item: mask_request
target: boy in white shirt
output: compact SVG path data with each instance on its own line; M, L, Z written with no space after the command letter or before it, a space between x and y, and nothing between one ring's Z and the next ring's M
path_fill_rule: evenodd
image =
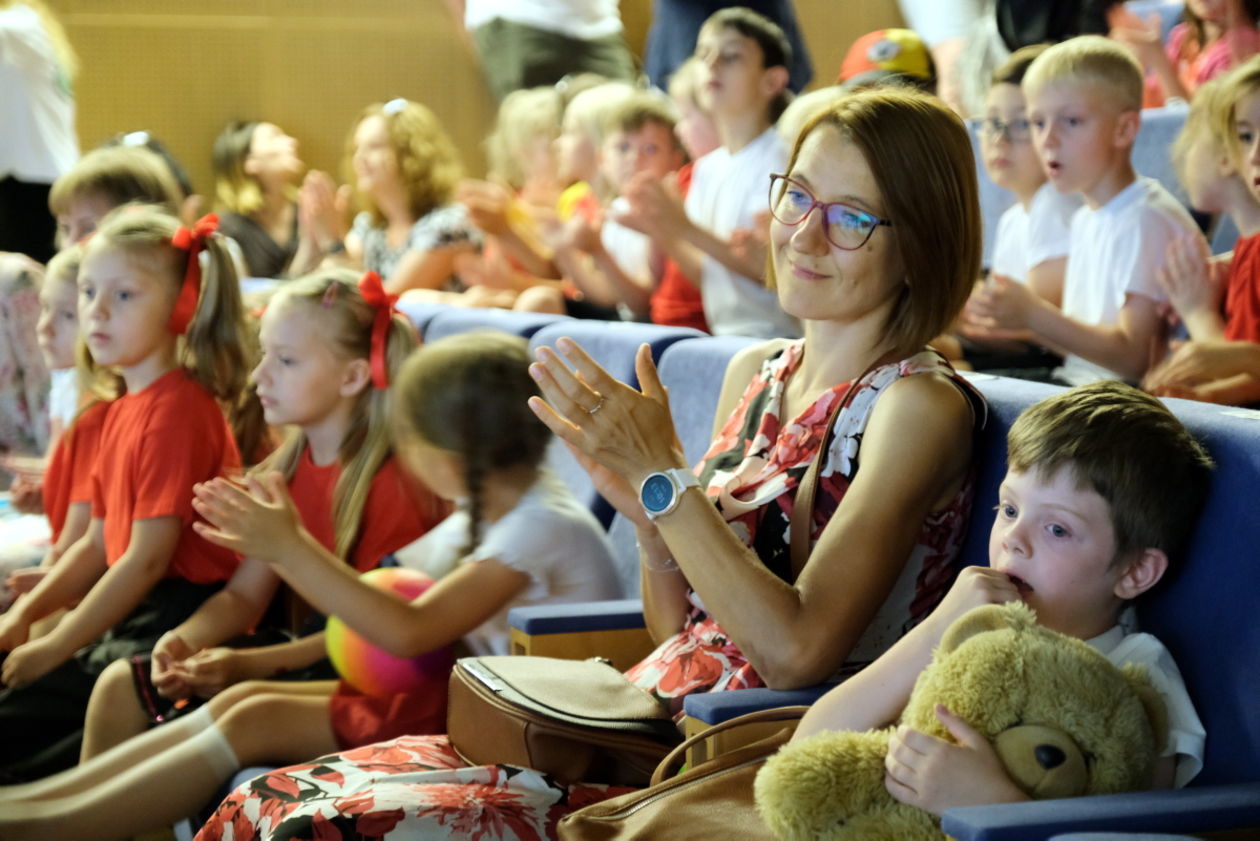
M595 219L576 214L566 223L553 256L558 267L583 293L586 301L602 307L615 308L624 320L648 320L651 296L658 284L663 268L648 236L620 223L620 217L631 210L622 194L630 180L637 176L659 180L676 171L683 163L684 153L674 133L675 119L671 103L662 96L643 91L631 94L605 113L597 157L600 178L616 195Z
M1185 785L1202 768L1205 734L1172 657L1153 635L1135 632L1127 604L1155 587L1188 540L1210 483L1212 460L1178 420L1156 399L1120 382L1103 381L1055 394L1024 411L1008 434L1008 466L989 543L989 567L966 567L938 608L871 665L821 698L804 718L794 738L834 729L866 730L894 723L946 628L975 606L1021 600L1035 610L1040 624L1088 642L1116 664L1143 664L1168 713L1166 747L1156 767L1156 788ZM953 713L943 709L937 715L955 739L949 742L902 726L894 733L885 762L887 790L897 799L938 815L953 807L1031 800L1007 775L990 743Z
M701 103L713 118L722 146L695 162L690 190L683 205L657 181L636 178L624 193L633 211L621 221L649 235L701 291L707 322L715 335L743 335L767 338L800 336L800 324L781 310L775 293L764 286L764 260L730 244L734 232L756 228L758 216L768 213L769 176L784 169L788 157L773 127L788 102L787 83L791 49L781 30L770 20L746 8L736 7L716 11L702 26L694 55L701 61Z
M995 235L988 273L1025 284L1039 297L1059 307L1069 248L1071 217L1082 203L1079 193L1062 194L1050 184L1033 147L1025 97L1020 85L1030 65L1049 45L1035 45L1019 49L994 72L979 130L981 160L992 183L1015 194L1016 202L1002 214ZM1031 335L1024 340L991 338L983 327L966 321L966 310L954 332L931 343L952 360L961 360L975 370L998 370L1035 379L1045 378L1061 361L1058 356L1039 347Z
M1065 355L1064 364L1055 377L1075 386L1106 377L1138 381L1162 348L1162 321L1158 306L1167 298L1157 280L1168 242L1183 236L1196 236L1198 229L1186 209L1154 179L1136 176L1129 157L1140 125L1142 70L1127 50L1102 36L1082 36L1050 47L1034 61L1023 80L1034 145L1050 181L1061 193L1080 192L1086 205L1074 215L1061 310L1030 293L1026 287L995 276L972 302L971 310L984 325L1000 330L1030 331L1040 343Z

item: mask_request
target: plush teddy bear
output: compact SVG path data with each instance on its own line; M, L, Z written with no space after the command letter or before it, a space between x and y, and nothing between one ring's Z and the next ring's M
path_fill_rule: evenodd
M948 628L929 666L919 676L901 720L914 729L945 739L952 739L934 712L940 703L990 740L1013 781L1033 798L1044 799L1139 790L1150 785L1166 723L1163 705L1138 666L1119 669L1084 642L1037 625L1034 612L1021 603L976 608ZM894 801L884 787L884 763L892 728L867 732L823 732L787 745L768 761L757 777L755 794L759 812L776 835L788 841L840 841L844 839L903 841L944 839L937 819L926 811Z

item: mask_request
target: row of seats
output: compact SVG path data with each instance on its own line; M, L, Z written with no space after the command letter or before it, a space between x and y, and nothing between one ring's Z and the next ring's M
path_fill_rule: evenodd
M1260 825L1260 622L1260 578L1255 549L1260 543L1260 513L1253 499L1260 484L1260 413L1170 399L1171 408L1208 447L1218 462L1214 485L1185 563L1138 608L1142 626L1161 638L1177 660L1209 735L1203 772L1185 791L954 810L945 816L945 831L962 841L1047 837L1061 832L1121 828L1184 832ZM402 307L428 341L473 329L497 329L530 339L531 346L552 345L562 336L573 338L617 378L634 385L633 356L641 344L649 344L671 398L671 408L688 461L697 462L709 443L715 404L728 360L752 340L708 337L691 330L638 324L618 324L494 310L463 309L409 302ZM639 601L633 598L610 603L517 609L513 611L514 651L582 656L606 654L624 668L649 650ZM1052 386L984 375L971 377L990 405L977 456L976 505L962 552L964 563L985 564L998 487L1005 472L1005 437L1011 423L1024 408L1054 391ZM685 708L691 732L753 709L813 701L826 686L793 691L742 690L689 697ZM549 457L552 466L609 526L627 593L638 593L637 557L632 526L601 499L566 451L558 447ZM259 773L263 769L248 769L234 783Z

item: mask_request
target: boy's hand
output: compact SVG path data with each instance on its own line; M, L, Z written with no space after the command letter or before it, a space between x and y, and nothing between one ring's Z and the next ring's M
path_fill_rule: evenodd
M948 809L963 806L1026 801L1029 797L1011 781L990 742L968 724L941 705L935 707L937 717L958 743L937 738L902 725L891 736L885 763L885 786L890 795L899 802L918 807L938 816Z
M0 684L6 687L13 688L24 686L38 679L54 669L67 659L59 649L50 635L17 646L10 651L0 670Z
M991 567L967 566L960 571L955 582L925 623L929 622L942 633L959 618L973 609L984 605L999 604L1021 600L1018 589L1007 574Z
M242 554L273 564L286 555L286 546L300 537L300 518L288 493L284 478L279 472L271 472L261 477L247 476L245 489L221 477L194 486L193 507L206 522L194 522L193 527L196 532L211 542Z
M993 274L985 284L975 290L969 300L968 311L974 322L981 327L1004 330L1023 330L1028 328L1031 314L1037 303L1037 298L1025 285L1003 275Z
M630 205L630 211L617 217L617 221L625 226L650 236L663 232L676 232L688 225L688 219L672 175L662 179L655 178L649 173L642 172L634 175L628 180L622 194Z

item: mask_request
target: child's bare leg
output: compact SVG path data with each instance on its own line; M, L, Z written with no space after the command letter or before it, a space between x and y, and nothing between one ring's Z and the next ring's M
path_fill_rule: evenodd
M149 726L149 720L136 690L133 674L133 665L130 660L117 660L105 669L94 684L87 708L80 763L84 763L123 742L146 731Z
M196 811L234 771L245 765L262 762L290 764L338 749L329 718L329 698L336 684L332 681L315 684L246 683L220 693L209 705L215 716L214 725L130 767L116 767L95 786L64 797L14 803L0 802L0 836L8 841L94 838L98 841L120 840L173 823ZM129 747L125 744L88 764L97 765ZM143 792L144 809L136 809L134 799L138 792ZM233 693L243 687L253 687L250 693ZM215 703L226 696L233 704Z

